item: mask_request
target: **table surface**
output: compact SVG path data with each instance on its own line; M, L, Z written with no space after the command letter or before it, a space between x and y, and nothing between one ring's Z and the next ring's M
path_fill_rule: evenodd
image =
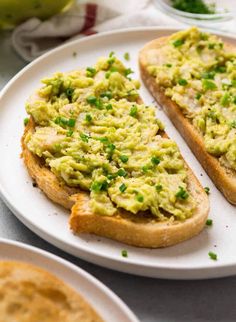
M206 322L210 321L221 322L236 322L236 277L231 277L213 280L193 281L178 281L164 280L140 277L109 270L89 263L74 257L60 250L41 239L22 224L13 214L0 199L0 237L6 238L19 241L41 248L64 258L85 270L100 280L117 294L133 311L141 321L146 322ZM6 32L0 32L0 89L22 68L27 64L20 59L11 47L10 38L10 33Z

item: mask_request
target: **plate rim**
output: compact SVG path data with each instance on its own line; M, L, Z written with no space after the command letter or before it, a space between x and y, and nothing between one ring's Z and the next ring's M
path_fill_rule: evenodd
M49 235L45 230L34 225L33 221L25 217L11 202L11 199L0 180L0 196L6 205L21 222L32 231L45 240L66 252L90 262L116 270L130 273L129 266L139 267L140 270L136 272L132 272L132 274L159 278L184 279L192 279L213 278L234 275L236 274L236 262L220 263L217 266L218 274L209 277L207 272L214 270L215 266L211 267L210 265L196 265L193 267L189 267L185 265L178 264L174 267L168 268L166 264L159 264L158 266L154 264L146 262L141 264L131 258L126 258L125 260L122 258L110 257L104 254L99 254L87 247L74 246L71 242L64 242L55 236ZM33 66L38 64L42 60L58 52L62 51L66 48L73 47L79 44L99 38L107 36L127 33L148 32L153 32L157 31L162 32L176 32L185 28L164 27L158 27L139 27L119 29L103 32L80 39L75 39L57 47L45 53L27 65L16 74L4 87L0 92L0 101L14 82ZM236 40L236 36L228 33L212 31L211 29L204 29L204 31L214 32L214 34ZM187 275L181 278L172 276L168 276L168 274L163 274L163 270L173 272L184 273L189 272L189 276ZM149 272L144 272L145 269L149 269L158 271L162 274L157 275ZM203 276L196 277L194 273L199 270L203 271ZM76 249L76 255L69 247ZM117 268L117 264L122 264L122 267ZM233 268L235 272L231 272ZM94 258L97 259L95 262ZM227 269L227 271L222 270Z
M97 288L97 290L108 298L111 299L115 306L121 310L126 315L130 322L139 322L139 320L124 301L114 292L106 285L91 274L80 267L69 261L55 254L35 246L29 245L25 243L10 239L6 238L0 238L0 246L3 244L9 247L15 246L26 252L29 251L35 255L39 255L43 257L47 260L47 259L52 261L58 263L63 266L63 268L71 270L76 273L78 277L93 284L93 286ZM41 268L43 269L56 276L57 276L55 272L51 269L47 268ZM82 295L85 300L91 305L86 297ZM31 260L30 262L23 260L22 262L31 264ZM32 265L38 266L38 264L35 264L33 258ZM60 279L65 283L68 284L68 283L62 279L64 278L58 277ZM0 262L1 260L5 261L1 256L0 252ZM10 260L19 261L11 258L6 260ZM92 307L97 311L96 308Z

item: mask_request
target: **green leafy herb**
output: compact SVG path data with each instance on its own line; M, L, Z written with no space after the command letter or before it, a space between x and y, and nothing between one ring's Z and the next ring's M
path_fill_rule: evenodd
M86 114L85 118L86 122L91 123L92 121L92 116L90 114Z
M230 125L231 128L236 128L236 120L235 120L231 122Z
M217 254L211 251L208 253L208 254L211 259L213 260L217 260Z
M76 120L74 119L69 119L69 120L63 117L60 117L60 116L56 118L54 122L56 123L54 124L57 124L63 127L67 127L66 126L70 127L74 127L76 122Z
M158 165L160 162L161 161L158 157L154 156L151 158L151 162L155 165Z
M203 89L206 90L213 90L217 89L217 88L216 84L212 81L207 79L203 79L202 81Z
M127 68L126 70L125 68L124 74L126 77L132 73L135 73L130 69L132 68Z
M126 258L128 257L128 253L127 250L122 250L121 253L122 256Z
M179 85L184 86L188 84L187 80L183 79L180 79L178 82Z
M68 99L71 101L74 91L74 89L72 88L67 88L65 91L65 93Z
M183 45L184 44L184 40L182 39L178 39L176 40L172 43L174 47L179 47Z
M172 64L168 63L164 65L167 67L170 68L172 67Z
M73 134L74 133L73 130L71 130L71 129L67 131L66 135L67 137L71 137Z
M109 99L113 98L112 97L112 93L109 91L107 91L102 93L101 92L100 97L104 98L102 97L107 97Z
M215 75L215 72L214 71L210 71L208 72L204 72L201 76L202 79L214 79Z
M205 192L209 195L210 193L210 188L208 187L204 187Z
M94 181L91 186L91 190L95 192L106 191L108 188L108 183L105 179L104 181Z
M214 14L215 12L215 7L214 3L212 4L206 4L205 1L201 0L171 0L172 4L172 6L176 9L186 12L200 14Z
M213 224L213 220L211 219L207 219L206 224L208 226L212 226Z
M137 194L136 199L138 202L143 202L144 201L144 197L140 194Z
M129 115L133 117L136 117L137 115L138 110L137 106L133 105L130 110L130 111Z
M131 60L130 59L130 55L127 51L124 55L124 59L127 61Z
M221 105L224 106L228 106L228 105L230 102L230 95L227 91L222 97L220 101Z
M80 136L81 140L84 142L88 143L89 137L89 136L83 133L81 133Z
M196 93L195 97L198 101L201 97L203 95L200 93Z
M74 119L70 118L67 123L68 126L70 127L74 127L76 122L76 119Z
M124 177L128 174L127 173L123 168L121 168L117 171L117 175L120 176Z
M107 110L111 110L112 109L112 105L111 104L107 104L106 107Z
M128 156L124 155L122 155L119 157L120 159L123 163L127 163L128 159L129 159Z
M120 192L123 193L127 188L127 186L123 183L122 183L119 188Z
M161 184L157 184L159 185L155 185L157 186L155 187L157 192L158 192L162 191L163 187Z
M95 68L91 67L87 67L86 70L86 76L91 77L95 76L96 72L97 72Z
M96 107L96 108L101 109L103 108L103 104L101 100L92 95L86 98L86 99L89 104Z
M186 200L189 196L189 195L185 189L183 187L179 186L179 189L175 196L179 199Z
M225 66L216 66L215 68L215 72L218 73L225 73L227 69Z
M25 118L24 121L23 120L25 127L29 122L29 118Z

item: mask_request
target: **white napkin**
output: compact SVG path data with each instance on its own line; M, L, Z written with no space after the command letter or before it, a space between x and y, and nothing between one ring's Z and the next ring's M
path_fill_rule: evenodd
M69 40L82 37L99 32L130 27L143 26L158 26L166 25L174 27L184 25L167 16L156 8L153 4L151 0L128 0L124 1L116 0L90 0L90 2L86 1L80 1L76 4L67 12L55 16L43 22L37 18L31 18L17 27L12 34L12 43L15 50L21 57L27 61L31 61L47 51Z

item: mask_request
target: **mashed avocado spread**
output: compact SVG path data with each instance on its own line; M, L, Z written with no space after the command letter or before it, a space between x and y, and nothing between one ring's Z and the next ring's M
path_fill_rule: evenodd
M230 50L226 46L218 37L200 31L195 27L188 30L179 32L170 37L168 43L158 50L158 53L154 51L150 52L148 72L156 78L156 82L165 90L165 94L175 101L203 137L206 149L211 154L218 158L221 164L232 170L236 170L236 51Z
M129 77L132 71L126 67L111 53L108 58L100 58L95 66L81 70L68 73L57 73L51 78L42 80L44 85L37 93L30 97L26 105L26 110L33 118L36 124L35 132L26 136L26 142L30 151L44 159L45 163L58 178L69 186L78 187L84 190L90 191L90 205L93 212L105 215L114 215L119 207L136 214L147 210L151 217L158 220L183 220L191 216L195 208L195 202L187 188L186 179L186 169L175 142L160 135L164 127L155 115L155 108L138 102L138 93L139 83Z

